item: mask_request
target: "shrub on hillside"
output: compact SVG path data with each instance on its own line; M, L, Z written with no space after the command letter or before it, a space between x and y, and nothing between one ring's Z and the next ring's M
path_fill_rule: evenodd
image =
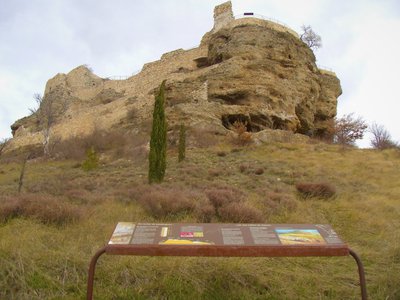
M264 173L264 169L262 168L258 168L253 172L257 175L262 175Z
M249 165L243 164L242 163L239 167L239 169L240 173L244 173L249 169Z
M10 219L17 217L33 218L45 224L52 224L61 225L79 220L83 214L83 210L77 206L71 204L53 196L37 194L23 194L16 196L3 198L0 207L0 222L5 222Z
M216 212L215 208L212 204L208 202L197 206L196 209L196 216L198 221L200 222L207 223L211 222L213 217L215 216Z
M98 167L99 159L97 154L93 146L89 148L86 153L86 159L83 163L82 165L82 169L85 171L90 171L95 169Z
M397 142L393 141L390 134L385 128L383 125L379 125L375 123L370 126L370 131L372 135L371 142L372 147L375 149L381 150L393 148L399 148L400 146Z
M233 139L233 143L240 146L245 146L250 144L253 142L253 138L251 133L247 131L247 122L237 121L235 121L231 128L236 134L235 138Z
M349 114L335 120L334 129L334 142L341 145L354 145L356 140L362 139L366 130L367 130L368 126L364 120L360 117L354 118L353 114Z
M188 144L192 145L196 145L198 147L203 148L207 148L213 146L217 144L219 139L217 135L213 132L205 129L195 127L190 129L190 134L188 134L189 142Z
M84 136L74 137L64 140L58 142L53 148L52 152L55 157L59 159L76 159L78 160L86 158L86 152L88 148L93 147L97 152L101 152L126 146L132 138L127 136L122 132L117 130L113 130L107 131L96 128L89 134Z
M270 213L278 213L283 210L291 211L295 209L297 206L297 201L292 195L283 193L273 192L267 192L266 195L264 203Z
M306 198L309 197L314 197L326 199L332 198L336 193L336 189L332 184L326 183L298 183L297 185L296 183L296 188L300 195Z
M264 221L262 214L256 209L243 203L238 202L234 202L224 206L219 209L219 213L220 217L223 222L244 223L260 223Z
M145 209L148 213L157 218L161 218L175 215L183 213L187 213L193 211L196 205L195 197L188 192L183 191L176 189L163 188L159 187L155 187L149 189L147 193L139 195L138 201Z
M218 188L210 189L205 191L206 195L211 203L215 208L217 210L221 207L234 202L239 202L243 200L243 193L238 190L233 188L229 188L228 187L224 188Z

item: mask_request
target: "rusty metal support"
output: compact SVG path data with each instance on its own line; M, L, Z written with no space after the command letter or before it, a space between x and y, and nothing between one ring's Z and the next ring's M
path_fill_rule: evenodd
M106 247L104 247L99 250L96 253L93 257L90 263L88 274L87 291L87 300L92 300L93 296L93 290L94 278L95 268L97 261L100 256L106 252Z
M349 249L349 253L355 260L357 264L358 268L360 282L361 294L361 299L363 300L367 300L367 293L365 275L364 268L360 258L353 250Z

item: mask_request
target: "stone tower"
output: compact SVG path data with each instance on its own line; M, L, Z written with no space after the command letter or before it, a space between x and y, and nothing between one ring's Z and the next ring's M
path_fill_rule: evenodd
M228 1L224 3L219 5L214 8L214 26L212 31L218 31L218 30L234 20L232 9L232 5L231 1Z

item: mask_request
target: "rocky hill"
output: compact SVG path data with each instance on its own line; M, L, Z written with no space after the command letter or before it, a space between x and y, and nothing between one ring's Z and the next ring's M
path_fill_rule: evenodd
M115 80L97 77L87 66L80 66L65 74L58 74L47 82L43 99L55 98L56 108L56 121L52 135L63 139L88 134L95 128L107 130L114 128L124 128L135 131L148 130L154 102L154 92L163 80L167 80L166 94L167 98L166 107L169 129L174 130L180 123L220 134L226 134L233 123L237 120L247 123L247 131L258 132L268 129L280 129L302 134L323 136L327 128L327 123L336 116L337 98L341 93L340 82L334 73L318 69L313 52L306 44L301 41L296 32L279 24L267 20L250 17L234 19L230 1L214 8L214 28L204 35L198 48L187 50L179 49L162 55L160 60L145 64L140 73L123 80ZM42 136L39 131L36 116L32 115L15 122L11 127L14 136L11 145L17 147L41 142Z

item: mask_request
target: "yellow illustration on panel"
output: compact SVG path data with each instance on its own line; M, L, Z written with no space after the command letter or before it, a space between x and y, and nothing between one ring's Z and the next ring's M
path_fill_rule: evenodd
M286 245L307 244L325 244L325 240L316 229L275 229L282 244Z
M181 239L167 239L167 240L159 242L159 244L166 245L211 245L214 243L210 242L206 242L189 240Z

